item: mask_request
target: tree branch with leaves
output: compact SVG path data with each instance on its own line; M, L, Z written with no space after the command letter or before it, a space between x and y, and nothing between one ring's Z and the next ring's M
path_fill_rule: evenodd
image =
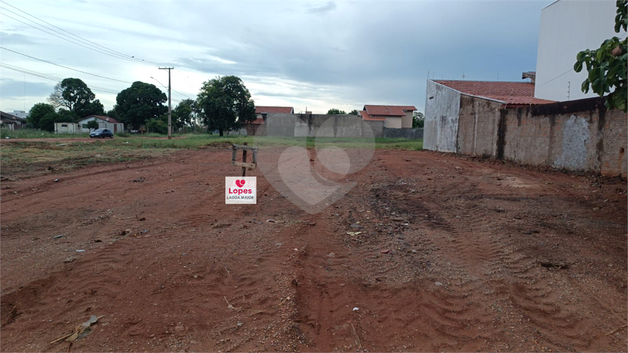
M617 37L613 37L604 41L600 48L592 50L588 49L578 53L576 58L577 60L573 67L576 72L581 72L584 67L586 67L588 74L581 86L581 90L587 94L590 89L601 97L606 96L605 104L608 109L620 109L627 112L627 76L628 54L627 50L628 38L621 39ZM626 32L628 23L627 8L627 0L617 0L616 4L617 8L614 30L617 34L622 30Z

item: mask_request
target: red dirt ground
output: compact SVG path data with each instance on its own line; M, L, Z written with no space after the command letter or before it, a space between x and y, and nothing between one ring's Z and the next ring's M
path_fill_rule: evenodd
M310 215L295 207L271 186L258 169L249 174L258 176L258 205L224 205L224 176L238 175L238 169L229 165L230 150L177 151L166 158L88 167L63 174L54 173L2 182L1 238L1 350L6 351L67 351L69 342L50 343L93 315L102 316L90 335L72 344L72 351L559 351L627 351L627 205L625 180L577 176L429 152L377 151L370 165L350 178L358 184L349 194L317 215Z

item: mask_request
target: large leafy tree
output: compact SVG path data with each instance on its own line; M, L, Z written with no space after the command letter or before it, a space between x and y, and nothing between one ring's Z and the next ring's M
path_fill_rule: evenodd
M239 128L244 124L255 120L255 111L254 102L251 98L250 93L243 83L241 79L235 76L224 76L209 80L204 83L198 95L194 109L198 115L207 126L208 131L218 130L221 137L225 131L227 131Z
M77 105L74 112L79 118L83 118L92 115L104 115L104 107L102 103L97 99L89 103L82 105Z
M342 114L346 114L346 112L342 110L340 110L336 108L332 108L328 110L327 114L329 115Z
M47 115L55 113L55 108L53 105L45 103L37 103L30 110L27 118L27 122L35 128L41 128L40 123L42 118L43 118Z
M91 90L81 79L75 78L66 78L56 85L48 99L49 102L56 108L64 107L77 115L75 116L82 117L94 114L100 115L104 113L103 106L99 100L95 99L95 95Z
M585 66L589 74L581 86L582 92L587 93L590 89L600 96L606 95L605 106L610 109L617 108L627 112L627 75L628 55L627 50L628 38L621 39L617 37L613 37L604 41L599 49L591 50L587 49L578 53L576 62L574 65L574 70L579 73ZM618 33L622 30L626 32L628 23L627 8L627 0L617 0L616 4L617 8L614 31Z
M194 114L193 108L194 100L190 99L184 99L173 109L172 114L172 126L175 128L180 128L187 125L188 126L192 125L194 118L193 114Z
M168 108L164 104L167 100L166 94L159 90L155 85L137 81L132 84L132 86L122 91L117 95L116 102L115 111L122 121L133 129L137 129L151 119L158 118L167 112Z

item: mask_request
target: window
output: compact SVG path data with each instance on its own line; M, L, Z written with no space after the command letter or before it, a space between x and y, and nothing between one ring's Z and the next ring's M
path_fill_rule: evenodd
M69 125L65 124L61 124L61 127L66 127Z
M87 125L88 124L82 124L82 128L86 128L84 129L88 128Z

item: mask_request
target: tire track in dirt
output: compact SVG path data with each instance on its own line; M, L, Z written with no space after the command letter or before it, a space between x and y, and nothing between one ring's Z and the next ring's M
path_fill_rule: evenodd
M461 293L468 293L464 300L468 303L479 308L485 303L499 303L513 310L511 322L507 325L513 327L517 319L527 322L546 344L559 349L587 349L592 341L581 333L590 331L591 327L584 326L580 317L550 289L554 284L539 271L538 261L519 254L518 249L506 239L498 237L500 217L493 218L494 214L501 214L503 210L492 210L482 206L482 200L469 201L461 200L455 197L457 191L454 184L447 194L440 198L430 199L430 204L425 204L418 200L411 201L401 195L412 195L407 188L402 193L394 192L399 183L385 185L391 196L389 200L395 200L390 208L401 214L425 214L426 224L433 245L447 255L447 263L456 272L461 274L460 282L450 284L449 288ZM483 283L489 281L497 288L494 292L481 294ZM496 335L500 329L497 325L488 336ZM485 316L484 324L488 323L489 317ZM487 312L483 309L477 312Z
M455 211L467 213L469 217L464 221L458 217L450 218L448 230L455 228L454 235L465 233L453 243L452 257L457 257L473 269L480 264L484 271L471 271L482 278L482 282L491 279L487 274L502 273L504 277L497 283L493 280L493 286L497 287L496 292L507 293L507 298L500 294L494 298L483 298L500 302L505 302L507 307L512 307L516 316L520 316L523 321L531 325L531 329L540 335L540 340L545 340L544 344L560 349L587 349L592 341L582 332L591 332L592 327L583 326L582 319L569 304L560 298L560 294L551 290L557 284L546 276L539 268L538 260L520 254L520 250L507 239L495 238L493 234L499 234L499 217L492 219L493 211L474 203L467 202ZM435 202L435 208L445 208L446 203ZM477 238L489 241L480 242Z

